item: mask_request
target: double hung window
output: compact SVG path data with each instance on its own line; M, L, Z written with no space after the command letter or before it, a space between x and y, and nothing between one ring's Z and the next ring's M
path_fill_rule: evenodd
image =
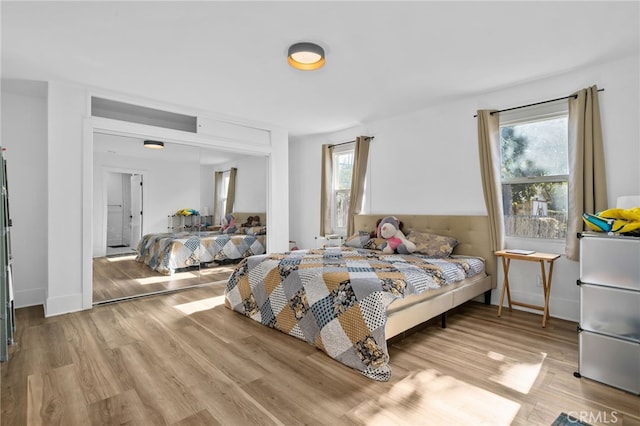
M332 228L335 233L343 234L346 232L348 223L348 214L353 171L355 142L334 147L333 154L332 201L331 212L331 220Z
M228 170L222 173L222 179L220 185L218 189L219 190L217 199L218 201L218 206L216 206L221 217L225 215L227 200L228 191L230 179L230 171Z
M500 113L501 165L501 177L505 232L506 237L525 237L551 239L564 239L566 235L568 182L569 171L568 154L568 108L566 100Z

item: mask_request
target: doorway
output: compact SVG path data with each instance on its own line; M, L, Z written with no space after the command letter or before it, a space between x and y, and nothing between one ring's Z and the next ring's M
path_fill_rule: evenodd
M138 243L142 236L142 201L143 183L141 174L114 172L105 172L104 184L107 199L106 206L106 245L105 252L107 257L135 254Z

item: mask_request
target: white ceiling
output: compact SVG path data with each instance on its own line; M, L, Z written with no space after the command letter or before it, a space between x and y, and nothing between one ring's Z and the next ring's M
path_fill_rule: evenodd
M640 11L639 2L586 1L550 2L497 1L325 2L168 1L156 2L14 2L2 1L2 79L75 82L147 99L279 125L298 135L330 132L463 97L476 95L638 52ZM290 44L300 41L318 42L326 51L327 65L318 71L297 71L288 66L285 55Z
M94 133L94 153L106 153L117 157L140 158L149 161L153 161L157 160L167 162L197 163L203 165L213 166L228 163L246 156L246 154L239 154L225 151L215 148L198 147L185 144L174 143L163 141L164 145L164 149L160 150L143 148L144 139L118 135L99 133Z

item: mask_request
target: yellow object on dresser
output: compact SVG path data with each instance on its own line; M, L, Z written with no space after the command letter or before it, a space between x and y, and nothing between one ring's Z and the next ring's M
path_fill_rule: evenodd
M501 316L505 292L507 296L509 310L512 310L512 305L515 305L543 311L542 327L546 327L546 321L549 317L549 301L554 261L561 256L558 254L554 254L537 252L533 252L529 254L523 254L507 250L499 250L494 254L502 259L503 271L504 275L503 282L498 310L498 317ZM511 260L518 260L539 262L541 269L541 276L544 298L544 305L540 306L511 300L508 277ZM548 262L548 274L545 269L545 262Z

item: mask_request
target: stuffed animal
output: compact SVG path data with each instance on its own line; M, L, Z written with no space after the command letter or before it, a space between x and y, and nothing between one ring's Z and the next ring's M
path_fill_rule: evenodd
M640 230L640 207L629 208L631 209L614 208L602 211L594 215L583 212L583 219L586 224L591 230L599 232L605 232L609 234L615 234L638 233Z
M380 225L381 221L385 218L378 218L375 225L375 229L369 233L371 239L372 238L379 238L378 233L378 229ZM407 234L404 228L404 224L400 219L399 222L399 228L405 235Z
M199 213L197 210L193 209L186 208L184 209L178 210L176 213L176 215L187 216L195 215L199 215Z
M234 233L238 230L237 229L234 216L230 214L226 214L222 219L222 227L221 229L222 233L230 234Z
M241 223L241 227L250 227L261 226L260 219L260 217L256 215L257 216L250 216L248 217L246 222L242 224Z
M400 221L394 216L387 216L381 220L377 228L377 238L384 238L386 241L381 246L382 253L394 253L407 254L412 253L417 249L414 243L408 240L400 228Z

